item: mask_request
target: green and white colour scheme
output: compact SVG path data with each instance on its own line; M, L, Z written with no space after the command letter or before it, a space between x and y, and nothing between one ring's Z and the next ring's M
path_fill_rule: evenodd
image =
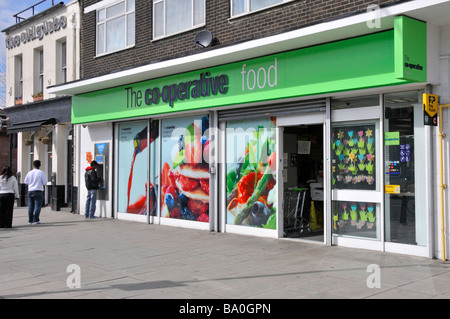
M426 23L401 16L395 19L394 29L373 34L272 55L215 67L107 89L74 96L72 111L72 122L76 124L115 120L224 106L275 100L403 84L417 82L427 82L427 70Z
M422 256L432 258L441 254L440 244L437 240L441 227L436 216L437 163L434 154L437 128L424 125L421 93L433 93L450 99L445 86L439 80L450 68L450 44L450 27L443 17L431 19L450 5L440 0L419 0L380 9L382 29L369 29L364 13L278 35L228 46L199 50L197 54L120 71L50 89L55 94L72 94L72 122L76 127L79 162L78 167L80 181L89 153L94 154L93 144L110 143L111 154L104 174L112 186L107 190L109 200L98 203L100 214L109 217L166 225L275 238L286 238L288 187L296 186L296 190L309 189L314 203L307 207L307 214L314 211L317 221L310 227L323 232L321 239L301 238L306 241ZM312 160L311 168L319 173L316 181L306 186L290 183L294 170L299 177L306 158ZM85 190L80 186L79 200L85 198ZM198 146L204 152L197 158Z

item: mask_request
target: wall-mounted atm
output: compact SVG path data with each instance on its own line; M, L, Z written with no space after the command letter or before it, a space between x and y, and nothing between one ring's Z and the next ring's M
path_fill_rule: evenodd
M96 143L95 146L94 159L98 164L97 175L102 178L102 182L101 182L97 196L98 200L108 200L109 176L109 162L110 150L109 143Z

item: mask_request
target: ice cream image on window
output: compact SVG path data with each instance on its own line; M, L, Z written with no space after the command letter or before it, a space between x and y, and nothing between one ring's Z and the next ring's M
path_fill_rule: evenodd
M136 214L146 214L147 210L147 200L148 192L147 194L148 184L145 185L145 195L141 195L135 202L130 204L130 196L133 179L134 166L136 159L138 155L143 153L146 149L148 145L147 130L147 126L135 136L133 141L134 147L133 157L131 165L128 183L127 192L127 213ZM150 215L153 215L156 208L155 203L156 196L155 195L155 190L151 182L149 190L151 195L150 200ZM155 140L155 136L151 135L150 144ZM145 154L141 155L145 157Z

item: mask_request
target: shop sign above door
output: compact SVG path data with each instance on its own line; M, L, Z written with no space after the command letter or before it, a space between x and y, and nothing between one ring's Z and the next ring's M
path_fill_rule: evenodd
M76 124L155 115L233 105L240 105L322 94L426 81L427 77L426 38L426 24L406 17L398 17L394 29L362 36L246 60L130 84L74 96L72 100L72 123ZM414 37L409 36L412 31Z

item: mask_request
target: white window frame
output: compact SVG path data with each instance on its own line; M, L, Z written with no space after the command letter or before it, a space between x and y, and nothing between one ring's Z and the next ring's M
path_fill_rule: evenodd
M20 56L16 56L16 66L17 70L16 77L16 85L15 90L16 88L15 97L16 98L23 98L23 59L22 55L18 55Z
M251 0L243 0L247 2L246 3L247 11L233 15L233 0L230 0L230 14L231 18L234 18L243 16L257 12L270 8L282 5L286 3L294 1L295 0L283 0L279 3L278 3L254 10L251 9Z
M167 34L166 27L166 0L154 0L152 9L153 13L153 40L158 40L164 38L182 33L188 31L201 27L205 26L206 16L206 1L204 0L203 9L203 22L194 25L194 4L195 0L185 0L187 1L191 1L192 12L191 19L190 27L173 33ZM155 11L156 13L155 6L160 3L163 3L163 35L155 35L156 25L157 20L155 16Z
M36 67L36 80L35 93L39 93L44 91L44 49L41 47L42 48L36 49L36 60L35 60L37 64Z
M68 41L64 40L59 43L60 67L60 83L66 83L67 81L67 42Z
M128 33L128 16L133 15L134 17L134 21L136 21L135 10L135 5L133 10L127 11L128 5L127 6L129 0L121 0L117 1L104 1L90 7L86 8L84 12L87 13L96 10L96 26L95 30L96 34L96 57L102 56L123 50L134 47L135 43L135 37L133 42L129 44ZM125 16L124 32L125 30L125 46L121 48L115 50L107 51L107 33L108 31L106 27L107 22L116 19L121 16ZM120 3L123 2L125 10L119 14L106 18L106 10L111 7ZM98 34L99 27L103 27L104 31L103 47L102 51L99 51ZM99 14L101 11L105 11L105 18L99 23Z

